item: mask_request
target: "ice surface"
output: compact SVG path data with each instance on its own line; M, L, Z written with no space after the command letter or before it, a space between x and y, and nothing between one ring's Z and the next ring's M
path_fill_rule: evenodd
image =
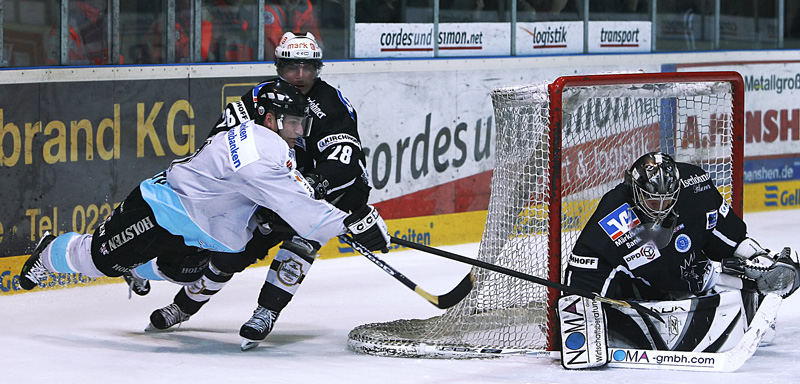
M564 371L556 360L517 357L463 361L390 358L355 354L346 347L347 333L359 324L405 318L425 318L442 313L361 256L317 261L293 302L284 310L268 340L252 351L240 352L238 327L249 318L267 269L250 269L239 275L200 312L174 332L155 334L143 333L151 310L169 304L179 287L165 282L155 282L151 294L127 300L127 286L118 284L0 297L0 382L7 383L197 383L541 383L728 383L800 383L798 356L800 337L800 293L784 302L778 318L778 334L773 345L761 348L737 373L712 373L607 369L596 371ZM424 288L435 294L447 292L466 274L470 267L413 250L382 255L387 262ZM788 245L800 249L800 210L746 214L751 235L766 247L779 248ZM477 252L477 243L442 248L469 256Z

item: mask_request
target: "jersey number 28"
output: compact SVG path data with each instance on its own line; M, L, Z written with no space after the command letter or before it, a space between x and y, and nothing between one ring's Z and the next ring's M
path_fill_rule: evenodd
M329 160L337 160L345 164L349 164L351 160L352 154L352 149L350 146L338 145L333 148L333 152L326 158Z

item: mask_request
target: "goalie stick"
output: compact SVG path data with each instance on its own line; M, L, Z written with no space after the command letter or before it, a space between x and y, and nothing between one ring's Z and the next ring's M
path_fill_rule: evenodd
M724 352L716 353L668 351L658 350L640 350L613 348L608 349L611 357L609 367L703 371L732 372L738 370L754 353L768 328L776 318L782 299L777 294L768 294L762 302L750 323L746 332L734 347Z
M427 252L439 256L511 276L559 290L567 294L572 294L588 298L613 305L632 308L638 311L646 313L663 323L664 321L658 313L637 303L623 300L613 299L607 298L591 292L575 288L503 267L434 248L392 236L390 238L392 243Z
M611 368L625 368L692 371L731 372L738 370L753 355L764 335L776 317L782 300L776 294L768 294L762 302L749 325L747 330L735 346L726 351L717 353L613 348L608 349L611 360L607 366ZM560 358L560 351L549 351L521 348L501 348L485 346L468 347L464 346L437 346L424 344L411 346L393 346L385 353L381 353L380 347L372 344L368 341L355 342L350 340L351 347L357 350L369 350L378 355L415 357L419 356L453 358L485 358L507 356L521 356L533 358Z
M449 292L442 295L434 295L426 291L420 287L401 273L376 256L366 248L349 237L345 235L341 235L338 237L390 275L440 309L446 309L452 307L463 299L471 290L473 286L473 277L471 273L466 275L458 284L458 285Z

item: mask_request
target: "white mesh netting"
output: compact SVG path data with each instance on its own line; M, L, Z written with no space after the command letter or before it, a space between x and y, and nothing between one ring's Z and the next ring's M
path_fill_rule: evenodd
M642 154L657 149L674 155L676 160L698 164L708 172L725 198L731 200L732 144L732 94L729 82L669 82L565 87L561 93L564 105L550 117L551 99L546 84L496 89L491 94L497 124L495 162L487 220L478 255L480 260L554 281L561 281L563 271L561 260L569 255L576 239L603 194L622 180L624 171ZM380 355L453 358L497 355L499 351L516 353L548 350L551 341L550 306L554 297L545 287L495 272L473 267L474 288L466 298L440 316L422 320L403 320L362 325L350 331L348 345L356 351ZM551 120L561 121L561 188L554 192L550 184ZM548 209L558 199L562 210L560 225L551 225ZM561 249L550 253L547 241L551 232L560 233Z

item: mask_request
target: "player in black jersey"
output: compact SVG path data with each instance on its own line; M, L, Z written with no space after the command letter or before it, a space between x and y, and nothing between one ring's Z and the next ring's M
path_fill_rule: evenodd
M670 313L676 323L665 328L664 343L651 334L659 322L650 322L650 330L642 326L642 335L637 334L643 319L630 320L630 310L624 314L617 308L606 308L610 335L621 338L638 348L691 350L701 344L704 339L677 327L683 320L690 319L696 327L710 327L717 306L721 306L719 294L725 289L718 283L735 279L744 297L749 290L757 307L757 294L775 293L786 298L800 286L797 252L787 247L780 252L770 252L747 236L747 226L723 198L707 172L692 164L676 162L668 154L653 152L640 157L626 173L624 182L605 194L577 239L566 269L565 284L612 298L649 302L674 302L667 310L689 314L683 317ZM701 316L691 314L702 307L711 311ZM732 313L748 304L739 300ZM704 326L699 325L703 316L709 320ZM736 316L727 317L727 325Z
M318 77L322 66L322 51L312 34L296 35L287 31L275 51L276 65L279 77L293 84L307 96L313 121L308 136L298 139L294 146L299 169L312 188L316 199L324 199L346 212L354 212L365 209L370 189L365 160L357 128L357 112L340 91ZM240 335L245 339L241 348L249 349L255 346L269 334L280 312L290 301L307 274L321 245L300 237L273 212L262 209L257 213L262 224L244 252L237 258L214 256L201 275L184 276L181 281L195 281L192 285L185 286L176 296L173 304L155 311L151 316L151 329L166 329L187 319L196 312L238 272L265 256L270 248L282 244L271 265L258 299L258 305L252 317L240 328ZM253 98L263 83L256 86L238 101L228 104L210 135L227 130L250 119L257 113ZM140 279L129 279L132 286L143 285ZM194 271L191 266L183 265L180 270Z

